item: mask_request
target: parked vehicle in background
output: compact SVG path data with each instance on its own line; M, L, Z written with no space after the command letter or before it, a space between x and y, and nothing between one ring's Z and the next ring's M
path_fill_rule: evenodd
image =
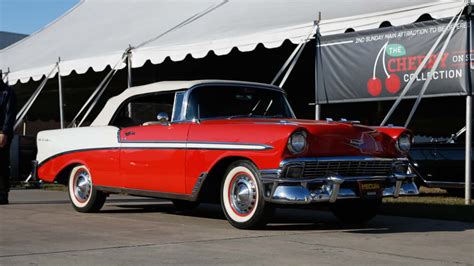
M296 119L282 89L271 85L236 81L209 80L205 81L189 81L161 82L127 89L121 94L110 99L90 127L43 131L38 134L37 176L44 181L67 184L70 198L74 208L81 212L91 212L100 210L109 194L118 193L171 199L177 208L182 210L194 208L201 202L220 203L229 223L238 228L253 228L267 223L276 205L329 204L334 214L344 222L364 222L375 216L383 198L418 194L412 175L407 174L408 164L407 154L411 145L412 135L407 129L395 127L374 128L347 121L317 121Z
M465 182L465 134L466 128L464 127L456 133L451 135L451 137L442 139L432 139L428 142L415 142L412 147L409 154L411 170L417 175L418 184L432 188L440 188L445 189L451 194L458 196L464 196Z

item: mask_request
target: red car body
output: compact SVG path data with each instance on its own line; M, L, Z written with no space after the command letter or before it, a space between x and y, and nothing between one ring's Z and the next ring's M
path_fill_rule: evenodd
M89 171L86 179L93 176L90 187L102 193L124 193L135 195L158 197L194 202L218 196L209 197L202 193L218 193L218 189L205 190L206 186L219 187L226 169L234 162L245 160L255 167L258 176L252 184L245 183L239 193L247 193L245 189L256 185L262 193L264 202L281 204L327 202L334 202L338 199L362 198L361 191L353 185L367 181L377 184L376 197L418 194L409 176L404 175L403 170L393 170L396 165L406 165L406 153L397 148L399 136L410 136L410 132L403 128L393 127L377 128L364 126L355 122L299 120L292 117L276 118L256 117L228 117L208 119L175 119L170 122L149 122L135 126L115 127L113 121L117 115L108 114L124 105L127 100L148 92L164 90L148 88L125 93L107 105L91 127L40 132L38 136L39 153L38 157L37 176L47 182L59 181L66 183L73 167L80 165ZM262 84L221 81L198 81L187 84L175 84L173 92L185 92L184 102L193 88L218 84L229 86L249 86L258 90L269 89L284 94L279 88ZM305 146L301 152L292 152L289 139L297 132L304 132ZM234 98L245 96L250 99L254 90L249 95L236 93ZM88 145L80 146L85 137L89 139ZM71 148L65 149L57 147L73 143ZM295 179L288 176L291 167L292 175L299 174ZM97 147L91 142L90 138L97 138ZM174 107L190 103L178 104L175 94ZM70 192L72 198L82 191ZM167 82L164 87L174 86ZM270 100L267 110L273 105ZM245 206L251 209L256 206Z

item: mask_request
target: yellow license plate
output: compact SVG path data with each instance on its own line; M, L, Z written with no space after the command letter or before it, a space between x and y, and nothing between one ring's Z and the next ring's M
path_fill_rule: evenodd
M360 196L364 198L365 197L378 197L382 196L382 192L383 188L381 184L380 183L370 182L359 182L359 186Z
M381 189L381 188L380 184L376 183L361 183L360 186L361 189L365 191L372 191Z

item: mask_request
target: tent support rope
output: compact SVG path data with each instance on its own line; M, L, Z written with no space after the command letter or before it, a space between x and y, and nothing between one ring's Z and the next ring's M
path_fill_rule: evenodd
M75 124L78 118L83 112L99 92L102 96L102 90L104 89L104 85L111 76L111 75L115 75L115 74L118 70L117 68L119 64L124 62L124 60L126 60L128 48L127 47L127 51L123 54L121 58L111 69L95 90L93 92L90 96L76 115L68 126L69 127L75 126ZM87 115L94 106L93 104L89 109L87 113ZM84 120L84 117L79 124L76 126L80 126ZM93 101L97 103L97 100Z
M412 120L413 116L417 109L420 103L422 98L426 91L428 87L428 86L432 80L432 76L433 74L437 69L445 51L457 26L462 13L460 13L457 17L456 21L452 27L436 59L433 66L430 71L426 81L424 83L422 88L410 113L408 117L404 126L406 128Z
M411 87L414 82L419 74L426 64L443 37L446 33L448 29L454 21L455 17L453 15L453 17L440 35L427 54L415 72L411 77L409 81L387 114L380 125L380 126L384 126L392 115L400 103L403 98ZM460 11L460 13L462 13L464 8L464 6Z
M33 94L28 100L18 113L16 119L15 125L14 126L14 130L16 130L21 123L24 118L31 107L45 86L48 80L57 69L58 65L56 63L53 68L49 73L43 80Z
M306 38L300 43L297 46L285 62L271 82L271 85L274 85L279 78L283 73L286 69L286 72L279 85L280 88L282 88L287 79L291 73L299 58L306 45L312 37L315 30L318 26L315 24Z

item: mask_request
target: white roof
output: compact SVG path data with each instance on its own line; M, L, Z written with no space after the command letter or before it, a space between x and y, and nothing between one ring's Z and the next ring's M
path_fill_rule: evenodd
M168 56L175 61L183 60L189 53L195 58L202 58L212 51L218 55L225 55L235 47L242 51L251 51L260 43L269 48L279 47L286 38L295 43L302 42L311 30L320 10L322 14L321 33L326 35L344 32L348 28L361 30L379 27L381 22L390 21L392 25L400 25L414 22L421 15L427 13L436 18L452 16L465 5L463 0L399 0L395 1L365 0L199 0L192 1L187 0L83 0L67 13L41 30L13 45L0 51L0 67L5 73L10 68L9 83L14 84L19 80L26 83L30 78L38 80L52 70L59 57L61 58L61 76L67 76L72 72L85 73L90 67L96 71L100 71L119 62L125 50L130 46L138 48L132 50L132 64L134 68L140 67L148 60L155 64L161 63Z
M116 96L109 99L102 110L91 124L91 126L101 126L108 125L114 114L121 104L127 99L134 96L157 92L170 91L175 91L184 89L188 89L196 85L203 84L216 83L223 84L221 83L238 84L260 86L272 87L278 90L282 90L280 88L272 85L260 83L252 82L241 81L225 80L193 80L191 81L166 81L158 82L140 86L132 87L127 89L120 94Z

